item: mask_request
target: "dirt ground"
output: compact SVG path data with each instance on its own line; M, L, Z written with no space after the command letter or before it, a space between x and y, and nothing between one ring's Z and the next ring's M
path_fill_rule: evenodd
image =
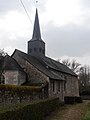
M86 112L87 106L87 105L90 101L83 101L83 103L76 104L72 105L66 105L60 108L53 112L48 116L44 119L46 120L81 120L84 116Z

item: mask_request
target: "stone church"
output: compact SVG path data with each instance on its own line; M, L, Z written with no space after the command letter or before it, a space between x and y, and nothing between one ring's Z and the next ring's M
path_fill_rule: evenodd
M64 97L67 96L79 96L79 92L77 75L66 66L63 64L56 61L51 58L47 57L45 54L45 42L42 40L41 35L39 23L38 12L36 8L36 12L34 26L32 38L29 42L28 40L28 48L27 53L25 53L19 50L15 49L14 53L11 56L7 55L5 56L4 61L1 68L2 68L2 75L0 83L6 84L21 85L28 85L41 86L47 90L47 92L46 90L48 96L57 96L61 99L59 100L64 100Z

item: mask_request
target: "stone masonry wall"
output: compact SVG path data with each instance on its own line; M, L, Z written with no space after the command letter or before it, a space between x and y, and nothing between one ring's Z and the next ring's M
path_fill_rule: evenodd
M12 70L6 70L8 71L4 71L3 74L5 78L5 84L18 85L20 85L26 81L26 74L24 72Z
M60 97L58 98L62 101L64 101L64 81L56 80L51 80L50 81L50 96L56 97ZM53 81L54 81L54 87L53 85ZM53 86L54 88L54 92L53 90Z
M42 93L42 91L38 92L34 91L32 92L28 92L24 94L23 95L20 91L19 95L17 91L16 92L12 90L8 90L2 89L0 87L0 105L1 105L5 104L3 105L9 104L20 103L27 102L31 102L35 100L38 100L43 98ZM30 94L27 94L28 93Z
M49 80L49 78L44 74L38 70L32 65L30 63L26 62L26 70L28 74L28 78L31 82L32 83L47 83Z
M72 76L70 75L66 75L66 81L65 94L63 95L68 96L79 96L79 90L78 81L77 77Z
M19 63L19 64L24 70L27 74L28 76L28 81L31 81L31 83L40 83L38 82L42 83L49 82L49 78L44 74L41 72L27 61L20 57L16 54L12 57Z
M26 82L26 74L24 72L18 71L18 85L20 85Z

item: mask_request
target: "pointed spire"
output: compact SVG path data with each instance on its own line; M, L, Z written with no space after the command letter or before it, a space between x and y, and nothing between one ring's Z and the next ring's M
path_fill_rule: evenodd
M36 13L35 18L34 27L33 31L32 40L41 40L41 36L39 23L38 12L36 7Z

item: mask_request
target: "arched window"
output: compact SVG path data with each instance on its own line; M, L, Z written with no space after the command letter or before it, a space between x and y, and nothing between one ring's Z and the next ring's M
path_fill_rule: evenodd
M34 52L36 52L36 48L34 48Z
M58 92L60 92L60 81L56 82L58 83L57 86Z
M65 92L66 88L67 76L64 76L65 81L64 82L64 90Z
M55 92L55 81L53 81L52 84L53 92Z
M0 80L0 84L5 84L5 77L2 75L1 74Z
M32 51L31 47L29 50L29 53L33 52Z
M40 54L42 50L40 47L39 50Z
M45 54L45 50L42 50L42 53Z

